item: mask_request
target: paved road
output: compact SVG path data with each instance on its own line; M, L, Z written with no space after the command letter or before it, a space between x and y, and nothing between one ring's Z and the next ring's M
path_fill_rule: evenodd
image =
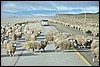
M25 43L24 36L19 40L17 40L18 46L17 44L17 49L15 53L15 57L10 57L6 54L6 50L1 46L1 66L87 66L86 62L83 61L81 57L76 53L78 52L72 49L68 52L66 52L62 53L59 49L58 52L54 52L54 48L55 50L53 42L50 42L45 49L46 51L41 53L35 52L37 53L33 54L32 51L31 49L29 53L28 54L26 49L23 49L23 44ZM32 27L36 28L41 29L42 33L41 34L38 38L38 40L40 40L44 39L44 36L43 36L45 32L49 30L56 31L58 30L53 26L52 25L48 26L41 26L41 24L39 23L35 23L31 24L32 23L28 24L30 28L31 27Z
M89 36L89 35L80 31L70 27L61 25L62 24L56 24L52 23L54 24L51 23L51 25L53 25L58 31L63 32L68 32L73 34L74 35L82 35ZM81 50L81 51L77 49L82 56L91 64L94 66L99 66L99 62L92 62L93 56L90 50L90 49L85 50Z

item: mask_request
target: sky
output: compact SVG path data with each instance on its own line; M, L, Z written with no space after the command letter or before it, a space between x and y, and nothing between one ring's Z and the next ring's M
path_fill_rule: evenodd
M77 14L86 12L89 13L94 13L99 12L99 1L1 1L1 16L52 16L59 13L60 14Z

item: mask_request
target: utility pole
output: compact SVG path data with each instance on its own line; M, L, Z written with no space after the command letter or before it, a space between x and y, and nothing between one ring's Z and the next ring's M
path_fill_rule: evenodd
M85 13L85 24L86 22L86 10L84 5Z
M85 13L85 23L86 21L86 11Z

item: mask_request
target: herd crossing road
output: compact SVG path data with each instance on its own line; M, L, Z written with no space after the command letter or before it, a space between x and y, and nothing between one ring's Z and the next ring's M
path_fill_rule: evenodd
M79 53L76 49L72 48L68 51L63 52L65 53L61 52L58 48L58 52L56 52L54 51L55 47L54 43L53 42L49 42L45 49L45 51L40 52L42 53L37 52L33 54L32 51L32 50L31 48L29 52L27 52L26 47L24 50L23 44L25 43L25 39L24 34L23 34L22 38L18 40L17 41L17 46L15 54L15 56L13 57L8 56L5 49L1 46L1 66L91 66L91 64ZM56 27L52 25L48 26L43 26L39 23L29 23L29 24L25 26L27 26L39 29L43 32L40 34L41 35L37 37L37 40L42 40L46 37L44 37L45 32L50 31L59 31L55 28Z

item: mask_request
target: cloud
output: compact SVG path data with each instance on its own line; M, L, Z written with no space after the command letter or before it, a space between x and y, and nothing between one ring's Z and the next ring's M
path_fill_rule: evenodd
M1 4L1 12L3 16L3 14L7 15L11 15L9 14L14 15L33 15L31 14L36 15L48 15L46 14L50 15L51 14L52 15L58 13L56 12L63 13L73 13L77 14L75 13L89 12L93 13L94 11L94 13L99 11L99 2L97 1L2 1Z

